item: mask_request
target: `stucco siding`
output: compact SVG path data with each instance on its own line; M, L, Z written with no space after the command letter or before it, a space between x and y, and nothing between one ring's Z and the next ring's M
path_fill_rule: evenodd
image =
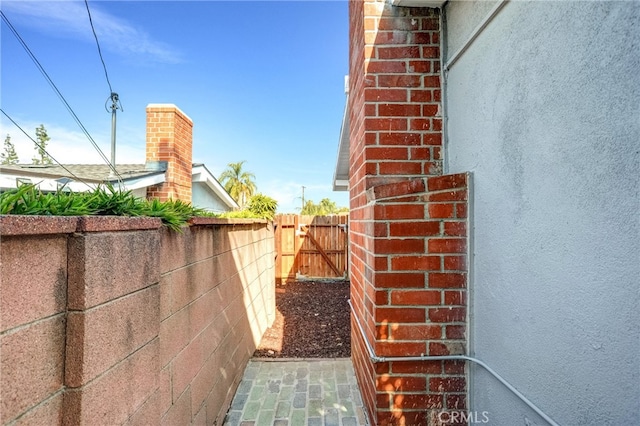
M638 419L640 332L639 296L640 258L640 141L640 2L509 2L448 72L446 83L446 173L471 172L473 177L471 217L470 346L475 355L490 365L560 424L634 424ZM471 410L488 412L492 425L546 424L482 371L472 371ZM485 4L453 2L446 5L448 55L458 49L479 21L479 12L491 9Z

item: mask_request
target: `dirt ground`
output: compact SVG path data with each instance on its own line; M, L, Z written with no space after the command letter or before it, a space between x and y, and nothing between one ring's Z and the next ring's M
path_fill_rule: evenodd
M270 358L333 358L350 356L350 313L347 301L349 297L349 281L322 281L299 281L276 286L276 318L274 324L267 330L254 354L255 357Z

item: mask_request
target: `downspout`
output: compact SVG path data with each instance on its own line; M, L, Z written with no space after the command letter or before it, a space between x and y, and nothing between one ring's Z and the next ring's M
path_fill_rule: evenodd
M377 356L368 340L350 299L348 301L353 317L355 320L362 338L365 344L370 359L373 363L377 363L399 361L445 361L449 360L460 361L468 361L477 364L483 368L501 383L537 414L552 426L560 426L520 392L497 373L484 362L476 358L466 355L454 355L432 356L425 355L421 356L397 356L391 357Z

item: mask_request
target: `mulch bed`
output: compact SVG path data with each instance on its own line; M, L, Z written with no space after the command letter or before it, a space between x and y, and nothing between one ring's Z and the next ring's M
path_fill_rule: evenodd
M265 358L333 358L350 356L350 313L347 301L349 297L349 281L323 281L299 281L276 286L276 318L274 324L267 330L254 354L254 357Z

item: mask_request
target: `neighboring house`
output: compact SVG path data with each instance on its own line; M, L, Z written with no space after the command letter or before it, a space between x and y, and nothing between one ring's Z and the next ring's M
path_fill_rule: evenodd
M352 357L364 399L374 424L438 425L442 424L541 425L602 425L637 424L640 395L640 91L640 3L632 2L393 1L350 1L350 69L348 97L334 185L350 190L351 213ZM428 361L424 356L467 355L485 362L541 411L528 406L474 361ZM379 358L370 358L367 343Z
M174 105L152 104L147 107L147 139L146 152L147 162L143 164L120 164L115 166L121 179L122 188L141 198L178 199L192 203L196 207L202 208L213 212L222 212L236 210L239 206L211 173L204 164L191 163L192 147L192 121ZM107 182L118 188L120 184L119 178L113 174L109 166L105 164L63 164L64 168L58 164L46 165L20 164L0 166L0 190L14 188L21 183L35 183L42 191L54 191L61 188L67 188L74 191L85 191Z

